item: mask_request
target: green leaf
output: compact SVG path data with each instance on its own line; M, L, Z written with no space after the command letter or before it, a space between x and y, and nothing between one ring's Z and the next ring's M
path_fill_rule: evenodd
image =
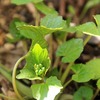
M77 69L76 69L77 71L76 71L76 74L73 75L72 77L73 80L77 82L88 82L89 80L93 79L94 81L95 79L99 79L100 78L100 70L99 70L99 66L100 66L100 59L95 59L88 62L86 64L82 64L80 65L81 66L81 68L79 67L79 70L77 66ZM75 66L74 69L75 69ZM78 66L78 65L77 65ZM84 67L83 67L84 66Z
M76 27L77 30L84 33L85 34L87 34L93 36L100 36L100 21L99 23L100 19L100 15L95 15L94 18L96 20L97 26L96 25L94 22L88 22L84 24L80 25Z
M18 23L20 23L20 25L24 25L25 23L20 21L19 19L14 19L10 24L9 29L11 34L13 38L14 39L9 39L13 42L15 42L23 38L23 37L20 33L20 31L16 28Z
M42 39L43 37L44 36L50 33L54 33L53 32L62 30L62 28L48 28L44 26L35 26L29 25L26 25L18 27L19 30L21 34L25 37L30 39L34 39L39 36L41 36Z
M99 89L100 89L100 78L97 82L97 84L96 84Z
M67 27L66 20L65 22L62 18L62 16L50 15L48 15L42 19L40 24L41 26L45 26L45 27L53 29L58 28L62 28L64 31Z
M34 71L34 69L30 68L22 68L24 69L20 70L20 74L19 74L15 77L18 79L26 79L33 80L37 79L41 80L41 78L37 76L36 75Z
M74 81L76 81L76 82L87 82L94 78L94 75L95 75L93 72L93 71L88 68L87 68L87 66L83 65L84 67L78 70L78 72L72 76L72 78ZM85 67L85 68L84 68Z
M30 2L37 3L44 1L42 0L11 0L11 3L18 4L16 5L26 4Z
M34 44L36 45L32 48L34 49L31 49L28 53L26 57L26 63L25 67L21 70L19 75L17 75L17 78L20 79L25 78L31 80L37 79L41 79L43 76L44 78L44 76L48 70L50 66L50 60L48 56L48 52L47 49L42 49L39 44Z
M31 86L33 97L38 100L54 100L55 96L59 93L62 88L61 82L55 77L52 76L48 78L45 83L37 84L35 84Z
M41 36L42 39L45 35L46 35L50 33L52 33L58 31L66 31L67 26L66 21L63 20L61 16L57 16L49 15L45 17L41 20L41 25L39 26L25 25L19 26L17 27L21 34L22 35L27 38L31 39L35 39L37 37Z
M58 15L57 11L56 11L52 8L49 7L42 2L35 4L35 7L44 14L46 15L50 15L50 14L54 15Z
M82 67L86 67L85 66L84 64L74 64L71 68L74 73L78 73L82 68Z
M33 38L32 43L30 49L31 51L33 47L37 42L40 46L41 45L42 48L47 48L47 43L45 39L40 37L38 37L34 39Z
M93 22L87 22L87 23L80 25L76 27L78 31L80 31L84 33L85 34L93 36L100 36L100 33L96 26Z
M59 46L56 52L57 57L58 56L62 56L62 62L66 63L69 62L73 62L79 57L83 50L83 43L82 39L72 39L70 40L65 42L61 45Z
M100 15L95 15L94 18L96 22L98 27L100 28Z
M93 90L89 87L85 86L81 86L74 94L74 96L73 100L91 100L93 95Z
M99 65L100 67L100 59L94 59L86 63L86 65L89 66L87 67L93 71L92 75L94 73L95 74L94 79L96 79L100 78L100 72L99 67L100 69Z

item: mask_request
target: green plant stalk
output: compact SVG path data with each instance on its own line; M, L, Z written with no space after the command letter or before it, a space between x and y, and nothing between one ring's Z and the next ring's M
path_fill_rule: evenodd
M72 65L75 63L73 62L69 63L69 64L66 69L61 78L61 81L63 85L68 75ZM91 38L91 36L89 34L84 41L83 43L84 47Z
M17 96L20 100L24 100L22 96L20 94L17 89L16 82L16 71L19 64L23 59L25 59L26 56L24 56L20 58L16 63L13 70L12 75L12 82L13 88Z
M60 57L57 57L53 65L53 67L56 67L54 68L58 67L58 64L60 60Z
M60 93L56 96L54 100L59 100L60 97L62 93L66 86L68 86L72 81L72 79L70 79L70 80L66 82L63 86L63 88Z
M65 89L67 85L68 86L72 81L72 79L71 79L68 81L63 85L63 89L64 91L64 87Z
M90 40L92 36L90 35L88 35L84 41L83 45L85 46L89 40Z
M97 88L96 92L95 93L92 98L92 100L96 99L95 98L98 94L100 90L100 89Z
M21 93L26 96L32 98L32 94L30 93L32 93L30 88L24 85L18 81L16 79L16 84L18 89L20 92ZM12 77L10 72L6 69L4 65L0 64L0 73L10 82L12 82Z
M61 78L61 81L63 85L65 81L65 80L68 75L72 65L75 63L73 62L69 64L66 69Z
M63 67L61 64L59 72L59 77L61 78Z

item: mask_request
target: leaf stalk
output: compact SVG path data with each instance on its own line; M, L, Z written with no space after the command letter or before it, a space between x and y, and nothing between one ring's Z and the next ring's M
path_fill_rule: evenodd
M16 63L13 70L12 75L12 82L13 88L17 96L20 100L24 100L22 96L20 94L17 89L16 82L16 71L19 64L23 59L25 59L26 56L24 56L20 58Z
M66 69L61 78L61 81L63 85L70 71L71 67L74 63L75 62L71 62L71 64L70 62ZM91 36L89 34L84 41L83 43L84 47L91 38Z

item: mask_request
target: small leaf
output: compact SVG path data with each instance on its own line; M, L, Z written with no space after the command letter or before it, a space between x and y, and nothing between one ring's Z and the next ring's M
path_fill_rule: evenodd
M85 64L81 64L78 70L77 68L79 67L76 67L77 70L76 72L77 73L73 75L72 78L74 81L79 82L87 82L92 79L95 80L95 79L99 79L100 77L100 72L99 68L100 64L100 59L96 59L92 60L88 62ZM73 68L75 69L75 67ZM83 68L83 66L84 66L84 67ZM80 67L81 67L82 68L80 68Z
M100 36L100 33L96 26L93 22L87 22L87 23L80 25L76 27L78 31L80 31L84 33L85 34L93 36Z
M53 29L57 28L61 28L66 30L67 26L66 21L63 20L61 16L52 15L48 15L42 19L40 24L41 26L45 26L45 27Z
M39 36L41 36L41 38L46 35L52 33L56 31L59 31L63 29L61 28L48 28L44 26L35 26L29 25L26 25L18 27L19 30L21 34L25 37L30 39L34 39Z
M94 59L90 61L85 64L89 67L87 68L90 69L93 71L92 75L94 73L95 74L94 79L96 79L100 78L100 72L99 67L100 69L99 65L100 67L100 59Z
M24 25L25 23L20 21L19 19L14 19L10 24L9 29L11 34L13 38L13 39L10 41L15 42L23 38L24 38L20 33L20 32L17 28L17 24L20 23L20 25Z
M38 31L38 27L32 26L34 27L30 26L32 25L27 25L23 22L19 21L21 20L15 19L14 19L10 25L10 32L13 36L15 38L11 41L13 42L15 42L21 39L28 38L28 39L32 39L32 46L33 46L37 43L41 45L43 47L47 47L47 43L45 39L44 40L44 36L40 33L42 32L39 32L43 30ZM36 29L33 28L35 27ZM12 40L8 40L10 41Z
M99 23L100 19L100 15L95 15L94 18L97 24L97 27L96 24L93 22L88 22L84 24L80 25L76 27L77 30L84 33L85 34L87 34L93 36L100 36L100 21Z
M83 50L83 43L82 39L72 39L70 40L65 42L61 45L59 46L56 52L57 57L58 56L62 56L62 62L66 63L69 62L73 62L74 61L79 57Z
M98 27L100 28L100 15L95 15L94 18L96 22ZM100 2L100 1L99 0L99 2Z
M37 76L36 75L34 71L34 69L28 68L22 68L24 69L20 70L20 74L15 77L18 79L26 79L33 80L37 79L41 80L41 78Z
M41 2L42 1L44 0L11 0L11 3L18 4L16 5L26 4L30 2L37 3Z
M42 49L39 44L35 44L33 48L34 49L31 49L28 53L26 57L26 63L25 67L21 70L19 75L17 75L17 78L20 79L24 78L25 80L25 78L31 80L38 79L42 79L43 76L44 78L44 76L48 70L50 66L50 58L49 60L47 49Z
M74 74L72 77L73 80L77 82L87 82L94 78L95 74L94 75L93 71L88 68L86 68L88 67L84 65L84 68L79 69L79 71L76 71L79 73Z
M74 99L72 100L91 100L93 95L93 90L89 87L85 86L81 86L74 94Z
M82 68L82 67L86 67L85 66L84 64L74 64L71 68L74 73L78 73Z
M62 88L61 82L55 77L51 76L51 77L47 79L45 83L37 84L35 84L31 86L33 97L38 100L54 100L55 96L59 93Z
M56 11L52 8L49 7L42 2L35 4L35 7L44 14L46 15L50 15L50 14L54 15L58 15L57 11Z
M100 89L100 78L97 82L97 84L96 84L99 89Z

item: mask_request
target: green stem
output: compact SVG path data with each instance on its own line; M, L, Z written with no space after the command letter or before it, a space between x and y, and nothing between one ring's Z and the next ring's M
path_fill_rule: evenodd
M63 89L67 87L65 86L68 86L72 81L72 79L70 79L70 80L66 82L63 86Z
M8 99L11 100L19 100L17 99L6 96L2 94L0 94L0 97L4 98L8 100Z
M84 41L83 45L85 46L89 40L90 40L92 36L90 35L88 35Z
M67 76L68 76L70 70L72 65L75 63L73 62L69 63L69 64L66 69L61 78L62 85L63 84L64 84L65 81ZM84 41L83 45L85 46L87 43L91 38L91 36L89 34Z
M62 76L62 72L64 65L64 63L62 63L60 64L59 75L60 80Z
M72 65L75 63L73 62L69 64L66 69L61 78L62 85L63 84L64 84L65 81L67 76L68 76L70 70Z
M26 56L24 56L20 58L16 63L13 70L12 77L12 82L13 88L16 94L20 100L25 100L23 98L19 93L17 89L16 82L16 71L19 64L23 59L25 59Z
M60 60L60 57L57 57L53 65L53 67L56 67L54 68L58 67L58 64Z
M61 78L63 67L63 63L60 67L59 74L60 79Z
M95 93L92 98L92 100L96 99L95 98L98 94L100 90L100 89L97 88L96 92Z
M66 86L68 86L70 83L71 81L72 83L72 79L71 79L65 83L62 90L61 89L61 93L58 94L54 100L59 100L60 97L62 93Z

